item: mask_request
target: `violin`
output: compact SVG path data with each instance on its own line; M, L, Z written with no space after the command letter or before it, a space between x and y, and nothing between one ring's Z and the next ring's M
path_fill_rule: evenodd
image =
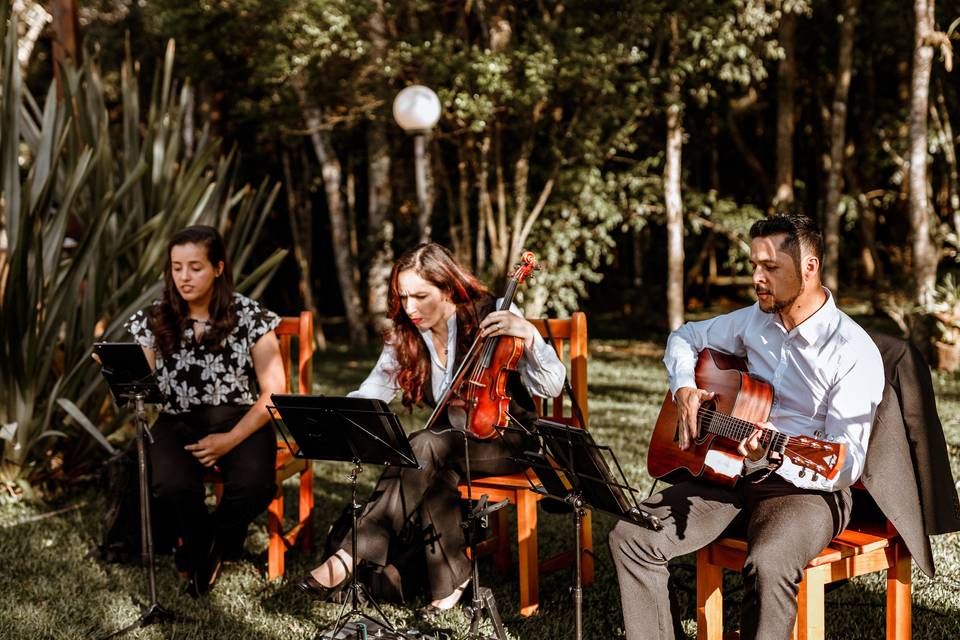
M508 424L510 397L507 385L509 373L515 371L524 349L524 339L505 335L482 338L478 335L465 356L451 383L436 406L425 428L432 427L445 408L452 427L467 429L478 439L490 439ZM521 256L521 261L511 276L498 311L508 310L513 302L518 286L538 267L533 253L528 251Z

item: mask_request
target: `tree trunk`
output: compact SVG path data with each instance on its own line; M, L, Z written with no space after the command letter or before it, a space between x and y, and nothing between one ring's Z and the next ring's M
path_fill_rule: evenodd
M391 160L385 121L379 117L370 121L367 138L368 145L368 220L367 245L370 255L370 260L367 272L367 308L370 319L370 325L373 331L381 334L389 328L389 322L387 318L387 299L390 273L392 268L393 256L392 244L394 230L392 220L389 214L391 203L391 186L390 182Z
M533 128L539 122L545 103L536 103L532 110L529 136L522 145L517 159L514 164L513 193L514 214L512 218L508 254L506 264L508 270L517 264L533 226L544 208L554 185L554 177L549 178L542 189L537 201L528 213L530 160L535 145Z
M51 4L53 21L53 47L54 75L57 81L58 89L58 97L62 96L60 67L68 63L78 68L82 61L79 24L76 0L53 0Z
M362 314L358 283L354 280L355 266L355 258L350 251L350 238L349 225L341 195L342 167L329 141L329 133L322 128L322 110L309 102L304 88L301 82L295 80L294 87L297 92L314 151L320 164L331 225L332 243L338 282L340 286L348 327L350 347L355 348L364 348L367 343L367 335L362 318Z
M795 127L796 55L795 33L797 17L795 13L784 11L779 27L779 41L784 50L784 58L779 61L777 77L777 119L776 142L776 180L773 204L775 208L793 204L794 198L793 181L793 142Z
M488 258L488 245L492 256L495 261L495 249L497 242L492 203L489 188L489 152L491 145L491 136L486 132L478 149L479 157L479 167L477 171L478 205L477 266L480 273L486 270ZM489 238L489 245L485 242Z
M826 287L835 293L838 287L839 235L839 205L842 187L846 124L847 104L852 71L853 44L857 11L857 0L843 0L842 7L836 82L830 120L830 155L827 178L824 233L825 247L824 263L822 267L823 281Z
M502 140L502 125L498 122L495 128L494 142L493 146L494 154L494 171L496 198L496 214L493 219L496 226L496 242L491 248L491 256L494 266L494 275L495 281L499 282L509 269L508 260L509 244L509 236L507 228L507 204L506 191L503 167Z
M933 49L927 38L933 33L934 17L934 0L915 0L915 46L913 58L909 138L909 210L912 239L912 251L914 284L913 299L921 308L929 310L933 302L938 258L930 236L931 208L927 191L927 122L929 103L929 89L933 55Z
M390 215L392 196L390 176L391 172L391 158L387 126L389 109L385 107L374 114L368 123L367 138L368 182L368 224L366 245L369 257L366 275L367 283L367 309L371 330L379 335L389 329L387 301L390 275L393 259L392 241L394 232L393 221ZM387 26L384 13L383 0L375 0L368 24L371 47L370 56L373 60L385 59L388 48ZM388 87L382 87L377 96L389 105Z
M310 266L313 261L312 246L312 208L309 197L302 198L299 190L295 188L289 150L284 148L282 154L282 160L293 244L294 257L300 271L299 288L304 307L314 316L314 339L317 349L324 352L327 347L318 309L314 298Z
M429 133L419 133L414 136L416 184L418 203L418 211L417 220L419 235L419 242L423 243L431 240L432 230L433 186L430 145L432 137Z
M666 216L668 264L667 283L667 311L669 328L674 331L684 323L683 263L684 259L683 234L684 230L681 187L682 116L681 89L679 79L671 74L666 115L666 155L663 178ZM670 17L671 39L671 58L675 58L675 53L679 40L678 18L675 14ZM675 63L671 59L671 67Z
M753 174L758 188L762 192L760 195L765 201L769 196L771 189L769 176L764 165L753 150L755 146L747 142L741 134L737 120L737 113L739 109L732 105L727 112L727 119L728 131L741 157Z
M470 188L467 162L463 144L457 144L458 162L458 199L460 242L463 253L457 256L462 265L476 267L473 261L472 238L469 211L469 196Z
M930 108L933 114L940 113L939 119L940 143L944 152L944 157L947 164L947 175L944 185L946 196L943 206L943 210L948 212L953 221L955 233L960 233L960 193L958 193L958 170L955 140L941 81L937 80L936 100L937 104L936 109Z

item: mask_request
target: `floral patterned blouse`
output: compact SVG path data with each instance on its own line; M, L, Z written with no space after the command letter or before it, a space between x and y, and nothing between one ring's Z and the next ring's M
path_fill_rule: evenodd
M173 414L182 413L202 405L254 405L259 394L251 352L254 345L260 338L280 324L280 317L246 296L234 292L234 308L238 317L237 325L224 342L224 348L212 351L206 343L196 344L192 325L184 331L179 350L167 361L155 347L155 336L149 327L146 308L136 312L124 325L138 344L156 352L156 367L159 385L166 398L162 411Z

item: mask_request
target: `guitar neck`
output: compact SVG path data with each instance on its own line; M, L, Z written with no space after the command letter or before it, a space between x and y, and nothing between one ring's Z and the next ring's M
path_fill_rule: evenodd
M722 413L706 407L701 407L698 416L701 426L707 432L739 442L751 436L756 428L756 424ZM782 451L785 446L790 442L790 436L768 429L761 429L760 444L765 447L769 444L772 450Z

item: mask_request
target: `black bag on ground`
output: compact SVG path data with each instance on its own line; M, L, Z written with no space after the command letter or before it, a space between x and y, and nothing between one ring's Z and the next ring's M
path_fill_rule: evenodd
M138 464L136 441L119 451L106 461L101 472L101 485L105 498L102 542L97 546L96 553L102 562L139 564L141 557L140 509ZM177 541L177 533L173 514L155 497L150 502L154 552L158 554L171 553Z

